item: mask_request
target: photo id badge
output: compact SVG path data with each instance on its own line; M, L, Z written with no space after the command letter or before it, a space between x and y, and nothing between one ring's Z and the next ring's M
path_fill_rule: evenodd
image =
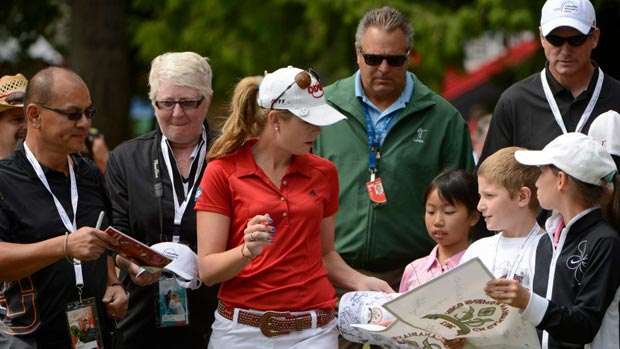
M187 295L187 290L179 285L174 277L170 277L162 276L159 281L157 290L158 289L156 309L158 310L156 322L158 327L189 326L189 315Z
M88 349L103 348L101 330L97 313L95 298L88 298L80 302L78 301L66 304L65 311L68 324L68 328L71 339L71 348L76 349Z
M386 196L382 182L380 177L375 179L367 182L366 185L369 197L371 203L374 208L384 205L387 201Z

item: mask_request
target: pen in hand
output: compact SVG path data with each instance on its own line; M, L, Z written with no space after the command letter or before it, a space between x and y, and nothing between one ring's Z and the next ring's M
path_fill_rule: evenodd
M101 229L101 225L103 221L104 215L105 217L105 212L103 211L101 211L98 218L95 228L99 230Z

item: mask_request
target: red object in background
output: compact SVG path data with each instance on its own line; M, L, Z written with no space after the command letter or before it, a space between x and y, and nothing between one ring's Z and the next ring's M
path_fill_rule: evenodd
M506 69L514 66L532 56L540 47L538 39L532 39L510 47L501 55L479 66L480 67L469 73L463 74L458 73L456 69L452 67L448 67L445 73L441 95L446 99L451 100L465 93L486 82L493 76L500 73Z

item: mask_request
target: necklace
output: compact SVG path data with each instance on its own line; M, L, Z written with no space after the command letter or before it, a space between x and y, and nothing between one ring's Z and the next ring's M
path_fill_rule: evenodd
M535 236L539 233L542 228L535 223L522 244L515 258L511 264L510 269L504 278L510 279L514 278L518 267L523 259L524 252L527 248L531 238ZM504 233L500 233L496 246L495 253L493 260L493 266L492 271L495 276L496 274L496 263L500 245Z

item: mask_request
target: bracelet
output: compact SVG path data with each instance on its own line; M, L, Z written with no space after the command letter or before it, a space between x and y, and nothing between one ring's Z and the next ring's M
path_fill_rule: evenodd
M244 242L241 248L241 255L248 261L253 261L251 260L255 257L253 255L252 257L251 251L247 250L251 253L247 256L245 255L243 251L246 246Z
M81 263L76 262L71 258L68 255L67 251L68 243L68 239L69 233L67 232L65 232L65 236L63 248L65 257L68 262L73 265L77 265Z

